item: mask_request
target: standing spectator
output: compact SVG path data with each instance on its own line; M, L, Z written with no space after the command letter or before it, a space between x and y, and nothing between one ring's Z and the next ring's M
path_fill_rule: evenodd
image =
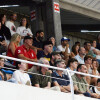
M79 64L84 64L84 58L86 54L85 48L84 47L80 47L78 51L80 53L74 57L76 58L74 59L77 59Z
M14 71L13 76L12 74L12 78L13 78L20 84L31 85L31 83L29 75L25 72L27 69L27 64L23 62L16 62L16 64L19 70Z
M36 36L33 40L33 46L37 47L38 52L39 51L42 50L43 45L44 33L42 30L38 30L36 33Z
M16 33L16 27L14 23L15 22L17 18L17 14L15 13L14 13L10 15L10 20L6 22L6 26L10 29L11 35L11 36Z
M39 59L42 58L40 57L45 58L49 61L50 61L50 56L52 52L53 48L53 45L51 41L44 41L43 46L43 50L38 52L37 54L37 58Z
M35 53L30 47L31 47L33 42L33 38L29 36L25 36L24 39L24 44L16 49L15 52L15 57L20 59L29 60L27 61L37 62L37 57ZM32 66L30 63L28 67L30 69Z
M55 40L55 38L54 37L50 37L49 40L50 41L52 42L53 46L53 51L56 51Z
M16 32L21 35L22 40L21 41L21 46L23 43L23 38L28 35L31 36L33 35L29 27L28 20L26 18L22 18L20 22L20 26L18 27Z
M70 91L70 87L69 83L70 85L69 79L67 75L63 74L63 71L59 70L56 70L56 71L52 73L52 77L56 77L52 79L52 82L54 86L59 86L61 91L64 92L70 92L71 90ZM61 59L55 61L55 66L59 68L64 68L65 70L66 64L65 66L65 61ZM60 80L60 79L64 79L65 80ZM59 79L56 78L61 78Z
M9 44L7 52L7 56L11 57L15 57L15 51L16 49L19 45L20 39L21 41L21 36L17 33L16 33L12 35L10 44ZM12 60L8 60L11 61L9 62L13 64L13 61Z
M74 82L75 91L78 93L82 94L89 97L97 97L98 95L90 92L89 87L86 85L84 84L87 84L87 83L84 77L86 77L84 75L76 74L75 73L72 77L72 78ZM79 64L77 68L77 70L78 72L87 73L87 67L83 64ZM78 84L80 83L84 83L82 84ZM77 81L78 83L76 83Z
M96 56L93 52L92 50L91 52L91 43L89 42L85 42L84 45L84 47L86 51L86 55L89 55L95 58Z
M98 38L98 40L96 48L100 50L100 33L97 38Z
M6 37L4 38L9 42L11 38L11 34L9 28L5 26L6 19L6 15L4 14L0 14L0 21L2 25L0 34L1 34ZM9 44L8 42L7 44Z
M78 61L74 58L70 58L72 59L69 59L67 69L69 70L76 71L78 65ZM71 76L75 74L73 73L71 73ZM67 73L65 72L63 73L67 75Z

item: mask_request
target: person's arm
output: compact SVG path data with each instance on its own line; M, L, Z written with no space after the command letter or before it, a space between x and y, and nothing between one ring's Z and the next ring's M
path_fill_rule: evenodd
M44 88L49 89L50 89L51 85L51 83L49 81L46 87Z
M11 42L8 49L10 49L13 56L15 55L15 51L16 49L13 42Z
M59 86L62 93L63 92L68 92L64 87L59 85L57 81L53 82L54 86Z
M35 84L35 87L40 87L39 84Z
M28 58L26 57L22 54L18 54L18 58L21 59L30 61L35 62L37 62L37 58L33 59Z

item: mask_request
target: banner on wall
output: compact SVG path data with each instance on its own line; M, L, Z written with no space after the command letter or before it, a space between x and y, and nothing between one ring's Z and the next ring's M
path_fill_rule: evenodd
M31 21L36 20L36 10L32 10L34 11L31 11L30 16L31 14Z

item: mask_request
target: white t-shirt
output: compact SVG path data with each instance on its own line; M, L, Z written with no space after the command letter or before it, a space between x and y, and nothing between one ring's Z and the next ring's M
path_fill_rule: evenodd
M26 36L30 34L31 35L33 35L30 29L31 28L27 28L23 26L19 26L21 27L18 27L16 32L22 36ZM23 45L23 39L21 39L20 44L21 45Z
M16 27L13 22L9 21L8 22L7 20L6 25L10 30L11 34L11 36L16 33Z
M12 76L12 79L13 77L16 81L21 83L22 84L27 84L27 81L31 86L31 81L29 75L28 74L21 71L22 70L18 70L14 72Z
M60 46L57 46L57 50L60 51L66 52L65 51L66 47L64 48L63 49L62 45L58 45ZM70 49L68 47L68 53L70 53Z
M19 26L21 27L18 27L16 32L22 36L27 36L28 34L33 35L30 29L31 28L27 28L23 26Z
M96 89L98 88L96 87L95 85L94 90L93 92L93 87L90 88L90 90L93 94L94 92L100 95L100 91Z

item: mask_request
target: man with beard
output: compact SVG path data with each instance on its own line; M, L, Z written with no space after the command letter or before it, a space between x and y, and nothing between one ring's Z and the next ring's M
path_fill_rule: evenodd
M35 46L36 47L38 51L42 50L43 42L44 36L44 32L41 30L40 30L36 32L36 36L33 40L33 46Z
M75 56L75 59L77 59L79 64L84 64L84 58L86 54L85 48L84 47L80 47L79 50L79 54Z
M77 74L74 74L72 77L73 82L74 80L74 89L76 93L83 94L84 96L93 97L97 98L98 95L94 93L91 93L88 86L86 85L87 83L86 79L85 81L85 76L83 75ZM77 70L78 72L87 73L87 67L83 64L79 64L77 68Z

